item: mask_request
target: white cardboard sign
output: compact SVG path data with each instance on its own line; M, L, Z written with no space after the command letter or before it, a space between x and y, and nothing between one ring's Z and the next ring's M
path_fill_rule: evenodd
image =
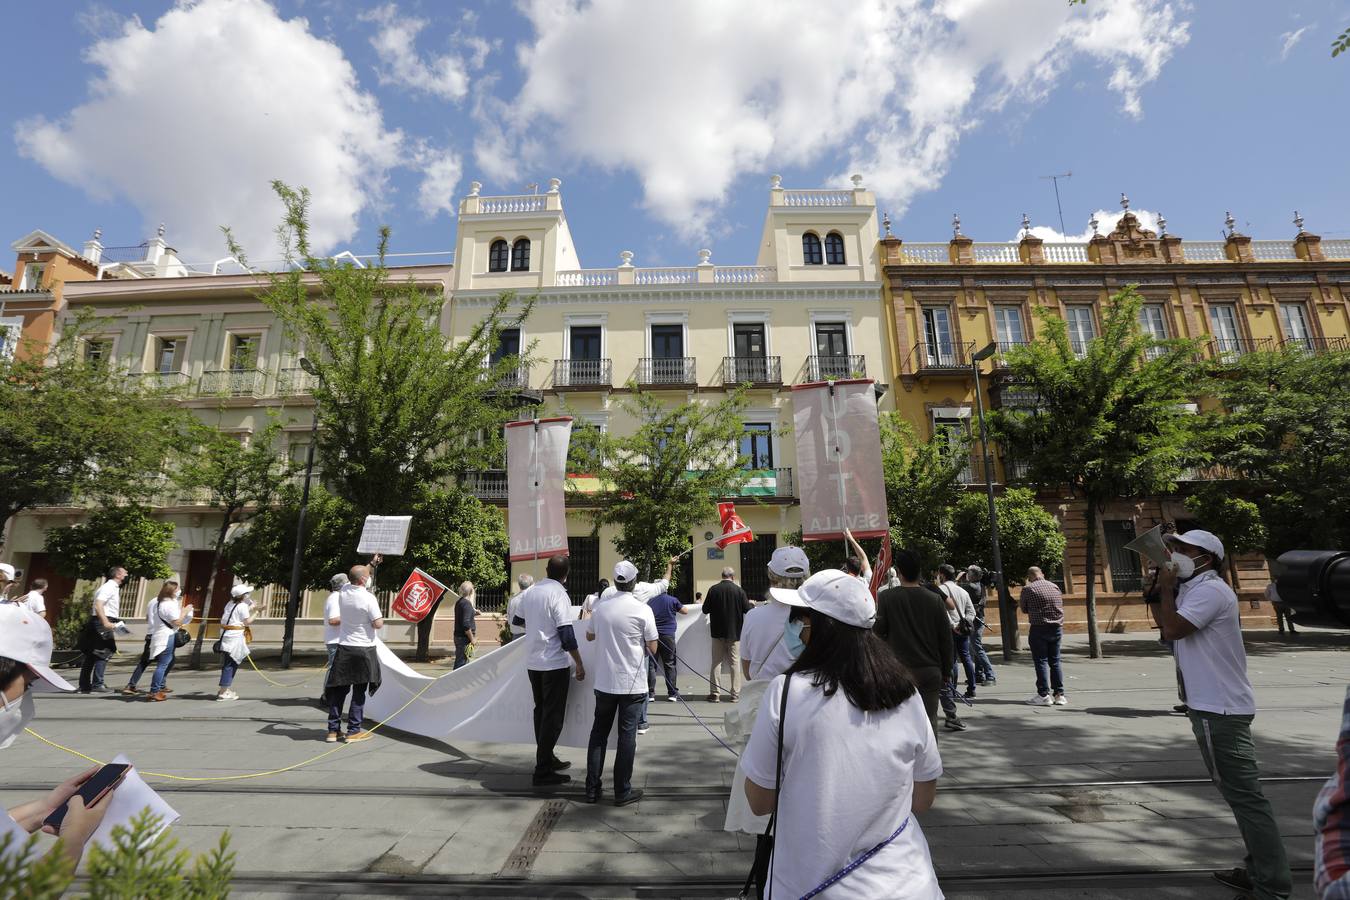
M398 557L406 552L412 516L387 516L369 515L365 519L357 550L361 554L378 554Z

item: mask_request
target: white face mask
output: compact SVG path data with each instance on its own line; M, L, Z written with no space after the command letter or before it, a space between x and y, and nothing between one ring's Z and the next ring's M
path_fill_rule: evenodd
M1182 553L1173 551L1171 554L1171 560L1177 567L1178 580L1185 581L1196 574L1196 563L1192 558Z
M35 716L35 708L31 691L25 690L21 698L17 700L10 700L0 695L0 749L8 748Z

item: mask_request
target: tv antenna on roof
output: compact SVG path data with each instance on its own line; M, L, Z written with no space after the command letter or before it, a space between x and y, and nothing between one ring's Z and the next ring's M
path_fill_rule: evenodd
M1040 176L1041 180L1051 180L1054 184L1054 189L1061 228L1061 235L1067 237L1058 187L1058 179L1062 178L1066 179L1072 177L1072 171L1064 173Z

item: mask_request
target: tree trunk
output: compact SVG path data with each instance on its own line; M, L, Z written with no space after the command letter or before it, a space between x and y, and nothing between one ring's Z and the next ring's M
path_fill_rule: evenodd
M427 662L429 654L429 644L434 620L438 609L446 595L442 593L442 597L438 599L427 614L417 625L417 646L415 660L419 662Z
M215 584L224 543L231 523L232 513L226 512L216 539L206 593L202 606L202 613L189 664L189 669L198 670L202 668L201 654Z
M1096 659L1102 656L1098 630L1097 615L1095 603L1096 563L1096 541L1097 507L1095 500L1089 498L1085 515L1087 531L1086 538L1086 611L1090 658Z

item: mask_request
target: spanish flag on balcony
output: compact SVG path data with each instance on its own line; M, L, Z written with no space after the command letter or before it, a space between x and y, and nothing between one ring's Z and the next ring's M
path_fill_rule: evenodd
M732 544L753 541L752 529L745 525L737 513L733 502L722 502L717 505L722 526L722 537L716 540L716 544L721 550Z

